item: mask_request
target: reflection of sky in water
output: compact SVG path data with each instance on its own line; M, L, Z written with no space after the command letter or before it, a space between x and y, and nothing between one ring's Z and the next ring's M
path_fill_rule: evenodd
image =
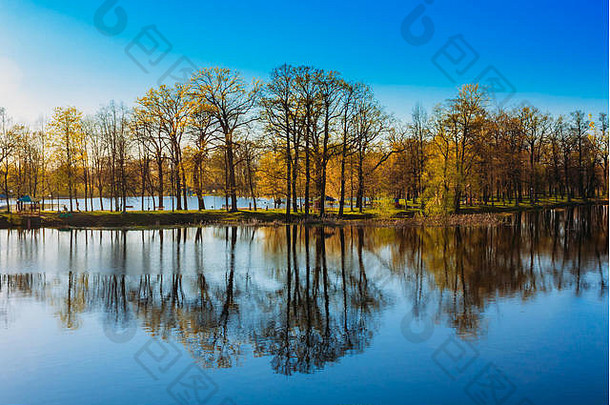
M72 231L42 230L35 232L0 231L0 265L3 275L0 296L0 343L11 350L0 351L0 389L0 403L175 403L168 388L193 363L217 386L208 404L221 404L227 397L238 403L473 403L469 383L492 361L515 389L507 403L517 403L527 397L534 403L594 403L607 399L608 316L607 209L593 227L567 221L561 212L555 219L524 218L522 228L434 229L345 228L343 261L340 230L327 228L323 239L317 227L309 229L310 317L307 313L305 229L298 227L295 248L286 250L286 227L244 228L207 227L164 231L162 244L159 231ZM136 359L153 335L179 359L155 380ZM470 343L478 355L471 365L451 379L439 364L445 358L439 350L450 338L462 344ZM431 338L418 344L405 338L400 323L414 310L420 326L432 322ZM133 327L134 337L121 344L108 338L108 332ZM301 370L294 364L303 349L317 360ZM126 288L125 298L110 295L112 282L124 279ZM149 282L154 294L142 295L143 283ZM172 293L176 272L181 274L179 289ZM233 297L227 306L228 285ZM313 273L319 269L316 289ZM166 298L162 300L158 288L162 287ZM34 273L24 282L23 273ZM306 333L309 318L312 333ZM287 272L287 259L293 271Z

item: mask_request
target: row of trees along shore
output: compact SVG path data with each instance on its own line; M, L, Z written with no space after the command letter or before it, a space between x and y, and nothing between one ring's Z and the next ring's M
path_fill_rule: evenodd
M286 200L286 215L299 211L309 215L325 215L326 195L337 197L340 216L346 209L362 211L367 199L382 197L407 199L427 213L458 212L463 205L536 203L540 198L587 199L608 195L608 118L604 112L594 118L578 109L566 116L551 116L528 104L500 110L491 107L484 90L476 84L463 85L454 96L427 112L418 104L413 110L408 124L385 112L368 85L347 81L339 73L310 67L283 65L273 70L267 83L247 83L237 71L223 68L206 68L195 72L188 82L150 89L130 107L113 101L89 117L74 107L57 107L49 121L40 123L35 130L21 123L13 123L4 109L0 109L0 187L6 197L28 195L42 199L57 195L67 198L72 211L74 198L84 198L84 210L92 210L94 198L104 210L125 211L128 197L152 198L155 207L163 205L163 196L172 196L177 210L205 209L204 195L224 195L227 209L236 212L238 195L249 198L257 210L257 196ZM198 207L188 207L187 195L197 195Z

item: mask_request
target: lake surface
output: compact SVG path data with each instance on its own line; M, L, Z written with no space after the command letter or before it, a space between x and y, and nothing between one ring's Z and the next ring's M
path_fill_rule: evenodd
M77 198L73 198L73 210L81 209L81 211L116 210L116 201L109 198L100 198L91 199ZM126 197L126 211L144 211L155 210L159 201L157 197L144 196L144 198L138 197ZM225 209L227 201L224 196L213 196L207 195L203 197L206 209ZM62 210L64 206L69 209L70 203L68 198L52 198L45 198L45 209L50 210ZM266 198L257 198L257 209L275 208L274 200ZM176 197L164 196L163 201L164 211L170 211L177 206ZM249 198L238 197L237 202L238 208L245 209L253 209L253 200ZM196 196L187 196L187 208L191 210L198 210L198 200ZM13 198L9 201L13 210L17 202L16 201ZM6 206L6 200L0 200L0 209ZM119 198L119 210L121 210L121 202ZM285 204L279 204L278 207L285 207ZM332 205L330 201L327 205Z
M290 226L268 227L210 227L155 230L0 230L0 404L405 404L607 404L608 400L608 207L595 207L518 214L505 225L473 228L331 228Z

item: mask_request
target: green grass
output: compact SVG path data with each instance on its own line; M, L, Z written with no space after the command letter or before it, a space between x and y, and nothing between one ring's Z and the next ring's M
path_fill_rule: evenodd
M540 198L533 203L529 200L525 200L518 204L514 200L511 202L496 202L492 205L491 203L472 206L465 205L461 207L461 213L467 214L470 213L486 213L523 211L535 209L556 208L573 205L590 204L594 204L598 203L607 204L609 200L605 199L592 199L586 200L578 198L573 198L570 202L566 198L562 199L548 198Z
M132 228L174 226L211 223L232 224L285 223L285 209L276 209L262 210L241 210L237 212L228 212L224 210L154 211L129 211L125 213L105 211L75 212L68 218L62 218L57 211L43 211L39 218L31 218L29 223L32 227L128 227ZM315 211L306 222L317 223L340 224L344 222L368 220L385 222L423 216L418 202L408 201L407 208L396 208L392 199L380 199L374 201L370 207L366 207L363 213L351 210L349 206L344 209L344 215L339 218L337 206L327 208L325 218L320 219ZM558 207L588 203L607 204L607 199L586 200L574 199L569 203L566 199L542 198L533 205L528 201L520 203L500 203L462 207L460 214L510 213L516 211ZM24 227L28 225L27 215L0 213L0 228ZM303 211L290 214L293 221L306 221Z

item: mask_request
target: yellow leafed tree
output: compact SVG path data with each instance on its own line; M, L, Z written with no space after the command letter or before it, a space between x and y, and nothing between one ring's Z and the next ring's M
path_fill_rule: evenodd
M75 196L75 182L77 161L82 154L84 136L82 126L82 113L74 107L58 107L54 111L49 127L52 138L52 144L55 159L58 165L58 173L60 177L60 184L65 185L68 191L70 211L73 211L73 199Z

